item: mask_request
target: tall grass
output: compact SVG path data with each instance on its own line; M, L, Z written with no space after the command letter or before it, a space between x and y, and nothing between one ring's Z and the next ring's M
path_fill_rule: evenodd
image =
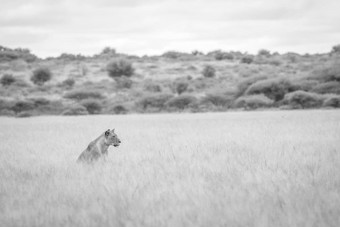
M22 119L0 118L0 226L340 226L340 113L334 110L318 111L251 112L207 114L98 116L74 117L39 117ZM79 165L74 161L90 141L109 128L114 127L123 144L118 148L110 147L108 160L92 165Z

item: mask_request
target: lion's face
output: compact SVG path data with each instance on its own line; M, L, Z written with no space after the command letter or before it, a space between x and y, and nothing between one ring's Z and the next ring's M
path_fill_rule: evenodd
M114 129L110 130L108 129L105 133L106 142L111 145L115 146L116 147L120 145L121 141L118 137L116 133L115 134Z

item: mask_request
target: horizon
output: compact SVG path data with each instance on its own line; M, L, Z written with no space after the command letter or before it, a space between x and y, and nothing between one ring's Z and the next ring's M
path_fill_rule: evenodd
M103 50L104 48L108 47L112 49L115 49L117 54L121 54L131 56L135 56L139 57L148 56L150 57L155 56L160 56L165 53L168 52L172 51L180 53L189 54L191 54L193 50L194 51L199 51L203 53L203 55L207 55L210 52L216 51L229 52L241 52L242 54L257 55L260 50L266 50L270 52L272 54L277 53L280 55L291 53L295 54L304 55L308 54L310 55L327 54L332 51L332 47L338 45L336 44L335 44L330 47L328 51L324 52L318 52L312 53L308 52L300 53L292 51L281 52L273 50L262 48L255 52L251 53L247 51L234 50L230 50L216 49L205 51L201 51L197 49L194 49L190 51L168 50L166 50L163 52L158 53L154 54L134 54L123 52L121 52L114 47L106 46L96 52L92 54L88 54L67 52L63 52L59 54L56 55L40 56L33 50L29 48L22 46L14 46L12 47L0 45L1 46L14 50L18 48L27 49L31 52L30 53L42 59L51 58L56 58L64 54L80 55L86 57L91 57L95 55L100 54Z
M71 1L62 0L57 2L33 0L29 2L20 0L3 3L0 12L0 44L10 48L22 47L30 49L32 53L42 58L59 56L63 53L79 54L89 56L99 53L105 47L115 48L117 52L140 56L147 55L160 55L167 51L175 51L189 53L195 49L205 53L216 50L231 51L239 51L244 53L255 54L262 49L280 53L294 52L300 54L320 54L330 52L332 47L340 41L340 15L336 12L340 6L340 2L336 0L319 1L313 0L281 0L273 2L268 0L242 0L237 2L218 0L212 0L208 2L201 0L190 0L183 2L176 0L164 0L160 1L152 0L142 1L134 0L122 1L97 0Z

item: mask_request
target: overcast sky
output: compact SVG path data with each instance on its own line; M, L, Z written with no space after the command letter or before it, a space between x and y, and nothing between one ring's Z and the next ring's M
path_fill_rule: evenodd
M196 49L205 52L218 49L246 51L250 53L255 53L262 48L282 53L290 51L300 53L328 53L333 45L340 44L340 0L34 0L0 0L0 45L11 47L24 47L41 57L56 56L62 53L81 53L87 55L98 53L106 46L115 47L118 52L139 55L150 54L160 54L168 50L176 50L189 52Z

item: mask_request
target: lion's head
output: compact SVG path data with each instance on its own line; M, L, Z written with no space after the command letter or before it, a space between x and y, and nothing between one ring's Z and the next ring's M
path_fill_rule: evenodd
M109 128L104 134L105 134L106 143L110 145L112 145L116 147L120 145L121 141L118 137L116 133L115 134L114 129L110 130Z

